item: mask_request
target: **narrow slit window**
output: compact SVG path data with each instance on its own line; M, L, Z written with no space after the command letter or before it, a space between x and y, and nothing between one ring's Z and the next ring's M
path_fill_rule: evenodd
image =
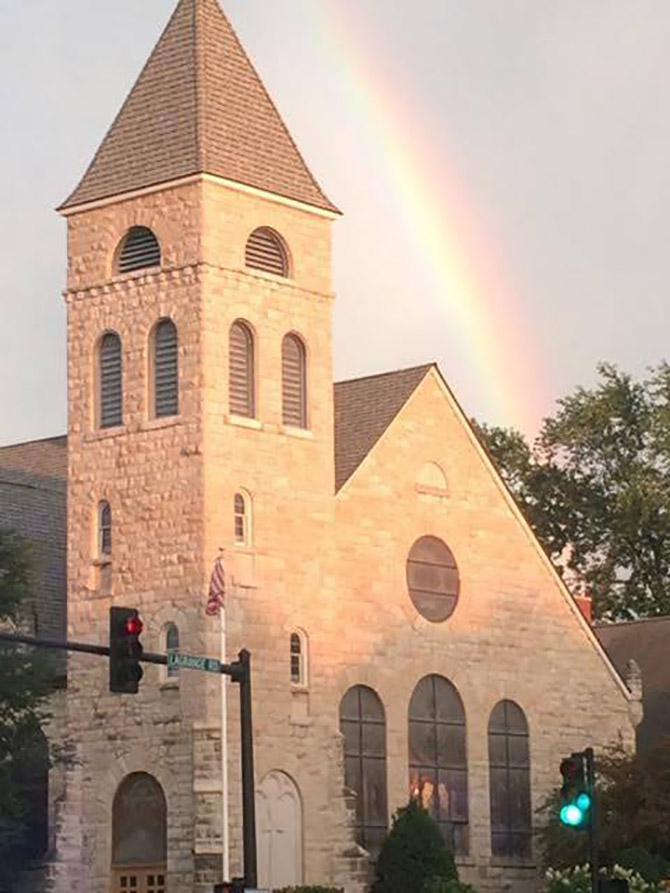
M297 335L289 334L283 339L282 348L282 388L283 410L283 424L304 429L307 425L306 374L306 354L303 342Z
M244 323L239 321L234 323L230 330L229 349L229 402L230 412L235 415L251 418L255 417L254 370L254 349L253 338L250 328Z
M154 397L154 418L177 416L179 411L178 364L178 335L176 325L169 319L162 319L155 327L153 341L154 366L153 371Z
M488 730L491 833L492 856L524 859L532 857L532 823L529 734L527 721L523 710L514 702L505 699L495 706L490 716Z
M166 627L165 638L165 647L166 653L169 659L170 654L178 654L180 646L179 631L176 624L171 623ZM179 666L171 666L168 664L166 675L168 679L176 679L179 675Z
M237 492L234 499L234 515L235 543L238 545L247 545L248 539L248 525L247 502L243 494Z
M100 343L99 354L99 424L102 429L120 426L123 421L123 391L122 368L122 349L120 337L115 333L110 332L104 335Z
M305 639L302 635L296 632L291 635L290 640L290 671L291 683L295 685L304 686L307 684Z
M100 502L98 521L98 556L103 559L111 557L112 551L112 514L110 504L106 501Z

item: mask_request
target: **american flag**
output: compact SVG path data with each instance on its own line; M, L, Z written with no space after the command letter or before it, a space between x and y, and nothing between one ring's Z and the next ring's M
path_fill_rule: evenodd
M225 607L225 574L223 564L223 560L220 555L215 562L211 577L209 591L208 600L206 608L206 614L210 616L214 616L218 614L221 608Z

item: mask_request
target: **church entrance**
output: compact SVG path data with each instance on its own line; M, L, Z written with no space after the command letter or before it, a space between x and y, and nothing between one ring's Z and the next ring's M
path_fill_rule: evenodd
M112 893L166 893L167 813L166 801L162 788L153 776L145 773L133 773L122 780L114 799L112 825Z
M302 884L302 807L299 792L293 780L283 772L273 771L266 776L258 787L256 796L257 808L259 885L263 889L275 889Z

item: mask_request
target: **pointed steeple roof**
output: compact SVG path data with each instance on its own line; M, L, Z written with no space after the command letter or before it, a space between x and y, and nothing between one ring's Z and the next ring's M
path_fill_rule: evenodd
M178 6L79 185L60 210L200 173L208 173L330 211L337 211L312 176L252 64L216 0L179 0Z

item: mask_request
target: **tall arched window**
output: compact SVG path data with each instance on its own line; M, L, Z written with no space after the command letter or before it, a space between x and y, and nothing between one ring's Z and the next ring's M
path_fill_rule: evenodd
M308 662L307 639L306 635L302 632L296 631L290 635L290 678L293 685L304 687L307 685L307 670Z
M289 334L284 337L282 345L282 380L283 424L303 428L307 427L306 363L306 354L304 345L301 339L295 334Z
M388 824L386 750L386 728L384 707L378 695L370 688L359 685L348 689L340 704L340 729L344 737L345 761L345 784L356 796L356 838L358 843L373 855L377 853L386 834Z
M514 702L504 699L495 706L490 716L488 728L492 856L531 857L531 806L529 737L528 726L523 710Z
M248 493L239 490L234 497L234 536L236 545L250 547L252 544L252 512L251 499Z
M98 510L98 557L101 559L109 558L112 553L112 514L109 502L105 501L101 501Z
M104 429L121 425L123 421L122 347L120 337L115 332L108 332L102 338L99 345L98 392L98 415L99 427Z
M141 269L159 266L161 262L161 255L159 243L154 233L146 227L136 226L130 229L124 238L119 249L117 265L118 273L122 274Z
M229 405L231 414L251 418L255 417L254 349L253 336L248 325L241 321L237 321L231 326L229 344Z
M465 713L461 699L455 687L446 679L437 675L430 675L422 679L416 686L409 705L409 766L411 795L419 798L439 824L447 842L457 854L467 854L469 850L468 780Z
M115 893L166 893L167 821L167 806L163 790L154 777L146 773L140 772L126 776L117 790L112 809L112 866L114 878L113 887Z
M153 416L157 418L176 416L179 411L178 336L177 329L173 321L166 318L159 321L153 331L151 341L152 365L151 376L153 395Z
M281 237L273 230L267 227L262 227L255 230L248 239L245 254L245 262L247 267L268 272L286 278L289 274L288 253Z
M180 643L178 626L173 623L169 623L165 629L165 651L169 659L170 654L175 654L179 653ZM179 675L179 666L172 666L168 663L166 674L167 679L177 679Z

